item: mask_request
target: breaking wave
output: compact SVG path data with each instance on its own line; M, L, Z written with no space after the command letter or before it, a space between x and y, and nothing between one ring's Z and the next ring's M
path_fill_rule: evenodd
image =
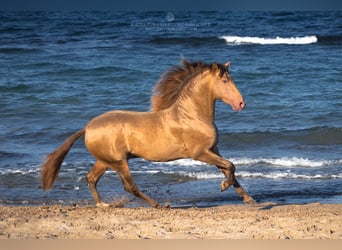
M229 158L235 165L250 166L250 165L265 164L275 167L277 166L280 167L322 167L327 166L338 165L342 164L342 159L334 160L324 160L326 159L316 160L299 157L291 157L269 158L262 158L264 157L256 158L248 158L243 157L241 158ZM195 161L191 159L182 159L174 161L165 163L157 163L162 164L180 166L203 166L207 164L199 161Z
M233 45L250 44L263 44L261 45L278 44L299 45L307 44L316 43L318 40L317 36L312 35L314 36L293 37L284 37L266 38L260 37L238 36L221 36L220 38L225 40L227 44Z

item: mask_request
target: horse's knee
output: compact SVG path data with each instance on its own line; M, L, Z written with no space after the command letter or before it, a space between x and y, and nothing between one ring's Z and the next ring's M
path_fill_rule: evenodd
M229 161L228 160L224 166L219 166L220 170L227 176L229 176L234 175L235 171L235 165L231 162Z
M228 161L227 161L225 165L225 166L220 168L222 172L225 176L227 179L227 180L222 182L221 185L221 191L223 191L229 188L230 185L234 185L235 186L237 182L235 175L235 166L232 162Z
M235 168L236 170L235 166L232 162L228 161L226 162L228 162L227 166L227 170L231 172L233 175L235 172Z

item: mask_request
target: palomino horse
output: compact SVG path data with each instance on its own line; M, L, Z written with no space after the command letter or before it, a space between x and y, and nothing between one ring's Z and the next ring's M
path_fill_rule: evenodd
M233 110L239 111L243 110L246 104L228 72L229 62L223 65L215 63L209 65L204 63L183 61L183 65L174 67L165 73L156 85L151 100L151 112L109 111L93 119L82 129L70 136L57 150L50 154L42 167L42 182L44 190L50 189L57 175L62 162L76 140L84 135L86 148L96 159L96 163L86 176L87 182L94 200L97 206L105 206L101 199L96 187L97 182L108 168L117 172L120 177L125 190L144 200L153 207L160 207L157 202L141 192L133 181L128 164L129 159L138 157L151 161L165 162L182 158L192 158L218 167L223 173L227 179L221 182L221 191L226 190L229 186L233 185L239 195L243 197L244 203L256 203L240 185L235 176L235 167L233 163L221 157L217 147L217 129L214 122L215 104L216 100L221 100L231 106Z

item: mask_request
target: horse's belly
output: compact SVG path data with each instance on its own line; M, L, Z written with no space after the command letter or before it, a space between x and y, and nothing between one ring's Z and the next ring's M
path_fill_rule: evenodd
M131 137L129 141L130 153L131 153L141 158L151 161L161 161L161 162L173 160L186 157L189 157L185 146L181 142L176 139L178 138L173 138L169 135L161 135L156 134L145 137L146 135L140 138L136 135Z

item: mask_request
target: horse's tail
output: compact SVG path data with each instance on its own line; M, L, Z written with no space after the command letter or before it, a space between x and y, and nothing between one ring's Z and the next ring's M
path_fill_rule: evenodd
M48 155L46 160L41 169L42 187L44 191L50 189L51 189L52 186L58 174L61 164L73 145L75 141L85 134L85 129L83 128L72 135L65 140L63 144L59 146L56 150Z

